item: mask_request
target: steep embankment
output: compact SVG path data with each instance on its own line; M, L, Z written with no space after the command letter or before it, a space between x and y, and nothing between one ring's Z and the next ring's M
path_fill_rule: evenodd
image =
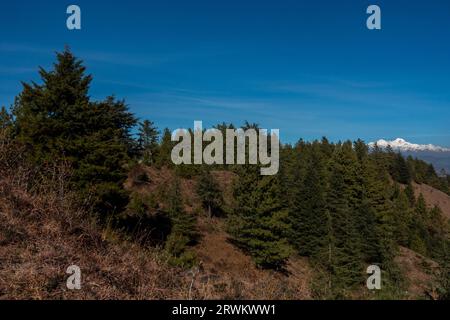
M406 295L412 298L431 298L433 299L437 297L435 290L435 275L438 265L433 261L405 247L400 247L399 253L395 260L401 271L406 281L407 290Z
M436 298L435 285L435 276L438 266L435 262L407 248L401 247L399 253L396 259L397 264L400 268L407 282L408 292L408 296L417 297L432 298ZM437 206L441 209L444 217L450 219L450 198L447 194L428 185L413 183L413 187L416 198L420 195L423 196L429 208Z
M414 183L413 186L415 193L416 197L422 194L424 197L426 202L429 207L437 206L441 209L444 216L450 219L450 196L445 193L430 186L425 184L418 184Z
M20 179L27 177L16 174L12 177L0 177L0 299L152 299L187 298L188 282L176 269L168 267L160 258L157 251L144 248L138 245L121 240L111 231L99 229L82 211L75 210L69 193L59 191L57 181L52 181L46 186L41 184L39 193L27 192L26 183L29 179ZM70 265L77 265L81 271L81 290L68 290L66 283L69 276L66 271Z
M195 249L200 265L195 288L199 299L216 299L220 298L237 299L311 299L309 285L312 275L307 259L299 258L290 260L287 267L287 274L282 274L277 272L257 269L250 257L246 255L230 243L222 221L215 219L201 218L199 224L202 239Z

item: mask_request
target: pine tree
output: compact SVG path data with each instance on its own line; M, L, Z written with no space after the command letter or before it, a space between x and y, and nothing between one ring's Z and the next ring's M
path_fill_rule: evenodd
M443 257L440 260L440 270L438 279L439 281L438 295L439 300L450 300L450 241L448 237L444 243Z
M395 242L395 215L393 205L390 198L391 198L392 190L387 173L381 173L374 171L374 167L368 170L368 175L372 169L372 176L368 182L368 196L370 203L370 207L373 208L375 216L374 237L373 249L376 249L376 255L371 257L372 262L378 262L386 270L388 265L392 264L394 258L397 250Z
M359 202L361 206L357 210L359 219L358 229L360 232L362 243L362 250L365 263L379 265L383 271L383 286L390 288L394 291L401 286L401 279L399 271L394 259L397 253L396 230L396 214L394 205L392 200L400 191L397 185L392 188L388 170L392 158L395 154L391 151L384 155L379 149L377 154L363 152L364 156L360 158L360 165L357 182L362 186L361 198ZM364 146L358 147L354 146L357 153L359 149L363 150Z
M104 218L108 215L123 210L128 201L128 196L122 185L126 177L126 172L123 166L128 160L132 142L130 130L135 124L135 119L123 101L116 101L112 96L100 102L91 102L88 93L92 77L85 74L85 66L67 49L63 52L57 54L57 60L52 71L39 70L43 85L23 83L23 90L16 100L13 111L15 118L15 129L17 133L17 140L27 146L29 158L36 164L41 165L57 161L68 161L73 167L72 182L84 199L91 199L90 204L100 217Z
M66 150L70 145L71 140L86 133L87 129L85 116L89 106L89 99L88 92L90 83L93 78L89 75L85 75L85 68L80 61L75 58L67 48L63 53L58 53L56 62L53 70L48 72L41 68L39 72L43 82L42 86L35 83L29 84L23 83L23 90L16 100L13 111L16 118L16 125L18 133L18 139L32 148L35 160L49 160L67 153Z
M157 156L158 146L158 137L159 133L156 127L153 122L148 120L143 120L145 121L139 123L138 134L138 145L140 153L142 160L145 164L150 165L154 163Z
M172 166L171 154L174 143L171 140L171 133L169 129L165 128L163 131L162 137L160 142L158 156L157 155L156 165L159 167L165 166L170 167Z
M330 186L327 198L327 209L329 217L329 222L328 226L329 230L327 255L324 260L330 273L330 288L332 292L339 293L356 284L362 280L362 259L360 238L356 229L355 217L352 213L351 207L353 202L352 195L352 187L351 177L352 163L350 150L351 146L345 145L335 153L334 160L331 167Z
M179 178L175 177L169 190L168 196L167 207L167 211L170 217L173 222L173 227L172 231L180 233L185 236L191 241L195 238L196 233L195 228L195 217L185 212L183 203L183 199L181 191L181 183Z
M415 213L420 222L425 225L428 219L428 212L425 199L423 195L424 194L420 194L417 200L415 208Z
M283 268L285 263L291 252L291 250L286 238L289 225L287 224L288 212L279 199L281 191L279 181L276 176L260 176L258 166L246 165L239 168L239 178L235 190L235 194L237 205L234 213L230 218L229 223L230 231L236 244L250 254L258 266L266 268Z
M415 251L421 254L426 255L428 254L427 250L429 238L428 230L427 229L426 224L428 220L428 212L425 200L422 194L420 194L415 205L413 217L411 223L410 244L410 248Z
M290 216L293 234L291 241L293 245L298 251L300 255L309 256L317 256L324 246L327 232L326 223L327 219L326 210L324 176L324 167L320 149L316 142L311 151L306 169L306 175L303 181L300 177L294 187L296 191L294 194L293 205Z
M411 183L409 183L405 189L404 191L406 196L407 196L409 203L410 207L414 207L416 203L416 199L415 197L414 190Z
M200 198L202 205L207 211L210 218L216 213L220 211L223 204L223 199L221 191L214 178L212 174L207 169L203 169L199 178L197 185L197 193Z
M410 227L412 220L412 212L410 202L405 192L399 191L398 195L394 199L395 228L395 236L396 240L400 245L404 246L408 246L408 242L410 231Z
M400 183L405 184L409 184L411 181L411 176L407 163L404 158L400 153L398 153L395 158L394 168L394 172L393 175L394 179Z
M428 230L429 240L427 244L428 246L427 250L430 257L434 259L441 260L445 256L446 242L449 241L450 231L449 227L446 220L443 215L442 211L439 206L434 206L430 211L429 209L428 220L426 226Z
M355 216L355 223L360 236L361 249L365 261L378 261L378 244L379 240L375 231L377 220L377 211L374 205L374 193L378 192L379 186L377 183L377 172L375 164L369 157L368 148L366 144L361 140L357 140L354 144L354 148L357 158L357 163L353 164L356 170L355 181L352 187L354 196L353 207L353 212Z
M170 233L166 241L165 250L173 256L172 263L176 265L184 266L188 266L192 264L195 257L192 251L188 250L188 246L194 243L197 235L196 226L195 228L196 221L195 216L187 213L184 209L179 178L175 178L170 187L167 199L167 213L172 225Z

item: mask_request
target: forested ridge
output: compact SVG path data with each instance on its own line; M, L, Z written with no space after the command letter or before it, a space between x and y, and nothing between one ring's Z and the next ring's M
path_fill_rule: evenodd
M427 184L450 195L450 176L437 175L432 165L420 160L402 156L391 149L369 148L364 141L329 142L326 138L310 142L301 140L294 144L282 144L280 150L280 172L275 176L261 176L258 165L174 165L170 157L173 144L170 129L159 129L150 119L138 120L130 111L127 103L112 96L100 101L93 101L88 94L92 79L81 62L67 49L59 54L52 70L40 69L41 83L23 83L23 89L10 110L3 107L0 113L1 144L10 150L2 155L0 173L15 171L19 161L33 172L32 176L53 181L56 172L51 167L67 168L67 174L63 178L66 188L74 193L73 207L83 211L103 230L110 230L121 239L160 250L169 265L175 268L188 269L199 264L193 248L200 240L196 222L203 213L210 219L224 220L230 242L251 258L258 268L273 270L281 274L286 273L286 265L291 257L307 257L314 271L311 286L314 298L333 299L357 297L365 287L367 265L377 265L382 269L383 289L378 292L376 298L403 298L406 278L395 259L402 246L438 263L436 297L448 300L450 292L450 224L438 206L428 207L423 195L415 196L412 183ZM163 191L145 194L124 186L126 180L139 165L172 172L173 177ZM213 171L231 171L234 175L232 201L226 204L224 192L214 178ZM180 186L182 179L194 179L196 183L192 191L198 199L193 212L187 212ZM143 188L154 181L143 171L132 177L135 184ZM220 123L215 127L224 132L228 128L236 128L237 124ZM257 124L245 122L242 128L258 128Z

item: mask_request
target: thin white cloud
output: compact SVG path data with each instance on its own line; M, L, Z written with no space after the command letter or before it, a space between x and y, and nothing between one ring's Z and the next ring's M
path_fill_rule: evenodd
M116 53L96 51L75 51L76 55L86 62L90 61L103 63L128 66L147 67L151 67L167 61L166 57L155 57L131 55L123 53ZM33 45L8 43L0 43L0 52L4 53L27 54L53 55L55 51L62 50L62 47L58 49Z
M34 67L14 67L4 66L0 66L0 74L13 75L18 75L23 74L36 72L38 68Z
M93 62L132 67L149 68L168 63L178 62L188 59L196 59L211 56L225 55L231 52L214 48L199 48L195 50L161 53L149 53L131 54L117 51L113 52L109 51L83 50L74 50L76 55L86 63ZM52 55L57 51L61 51L63 47L54 46L48 47L37 45L14 43L0 43L0 53L31 54L47 55Z
M23 44L1 43L0 44L0 52L9 53L22 53L43 54L48 54L52 52L54 51L51 49L46 48L38 46L35 46Z

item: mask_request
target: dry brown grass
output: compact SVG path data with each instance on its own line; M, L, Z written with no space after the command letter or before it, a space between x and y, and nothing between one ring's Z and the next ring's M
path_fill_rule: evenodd
M438 206L442 211L444 217L450 220L450 196L443 192L425 184L418 184L414 183L413 186L416 197L418 197L421 193L424 197L426 202L429 207Z
M0 299L160 299L187 298L188 279L181 275L181 271L167 266L156 249L144 248L136 244L121 240L111 231L102 230L81 210L77 210L72 192L66 189L66 182L69 172L64 164L49 166L39 172L23 165L22 153L13 145L2 140L0 146ZM79 265L82 273L82 290L68 290L66 286L68 275L65 270L71 265Z
M287 266L287 273L283 273L267 270L258 269L250 258L228 241L229 236L224 230L224 222L217 218L205 218L199 219L199 230L202 236L200 242L195 248L200 265L193 287L193 296L198 299L219 299L223 298L230 299L311 299L309 284L312 278L312 272L307 259L291 258Z
M399 253L395 260L395 261L402 271L407 283L407 296L413 299L421 298L434 299L438 298L435 290L436 284L436 274L438 271L438 264L435 262L405 247L400 247Z

